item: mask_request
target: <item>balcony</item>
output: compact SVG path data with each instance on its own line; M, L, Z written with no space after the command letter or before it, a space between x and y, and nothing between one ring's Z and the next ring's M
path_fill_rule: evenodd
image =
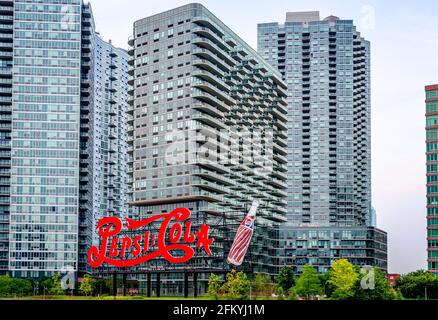
M211 62L215 65L219 67L222 71L229 72L230 72L231 68L231 66L226 63L219 57L209 50L201 48L197 48L192 51L193 54L210 61Z
M275 118L283 122L287 123L288 119L287 118L287 114L283 114L277 107L271 107L269 109L271 113L274 117Z
M0 75L12 75L12 67L3 67L1 68L0 69Z
M210 82L199 79L195 79L192 81L192 85L197 88L201 89L206 92L207 92L218 99L219 99L220 103L225 103L228 105L232 105L236 103L236 101L230 96L220 88L211 83Z
M136 40L134 36L133 37L132 35L128 37L128 44L131 48L132 47L135 45L135 40Z
M283 190L279 189L274 189L269 191L267 191L271 194L282 197L286 198L287 196L287 192Z
M279 188L283 189L287 189L287 183L285 181L275 178L270 178L269 180L268 178L268 183L273 186Z
M227 52L227 54L230 50L230 46L220 37L222 36L215 33L212 29L205 27L196 27L192 29L192 32L196 34L207 38L213 42L223 50Z
M208 191L202 190L198 188L195 187L192 193L191 192L191 196L195 196L199 197L204 200L215 202L223 202L223 196L220 196L216 194L212 193Z
M0 87L0 93L7 94L12 94L12 87Z
M220 182L225 185L228 186L232 186L235 184L233 180L222 175L209 170L206 170L199 167L195 167L192 171L193 175L201 177Z
M207 92L198 89L194 89L192 93L192 97L216 107L222 111L227 112L231 111L230 110L229 106L226 105L225 102L219 99L215 96ZM208 86L207 84L198 84L195 86L203 87Z
M274 142L281 146L285 147L286 149L287 147L287 141L284 139L278 136L277 135L274 139Z
M273 147L274 151L284 156L287 156L287 148L285 147L283 147L276 143L274 143Z
M13 29L13 24L3 23L0 22L0 30L3 31L7 31L12 33Z
M226 167L215 160L211 160L207 158L199 156L195 158L194 164L200 166L204 168L210 169L223 174L230 174L230 170Z
M222 123L223 119L215 118L205 113L201 112L195 112L192 116L193 120L196 120L207 124L218 129L225 129L228 127Z
M13 17L12 15L8 15L0 14L0 22L4 22L13 21Z
M222 37L223 35L224 37L224 33L222 30L215 22L208 18L204 16L200 16L198 17L194 17L192 20L193 22L199 24L197 25L205 26L211 29L217 34ZM227 39L225 40L228 44L228 41L232 41L232 39Z
M223 91L229 92L232 89L225 82L214 74L204 70L195 70L192 75L201 79L209 82L216 87Z

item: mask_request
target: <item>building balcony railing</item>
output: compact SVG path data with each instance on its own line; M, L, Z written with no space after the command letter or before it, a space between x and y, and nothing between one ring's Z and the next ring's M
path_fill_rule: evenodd
M223 202L224 199L223 196L218 195L214 193L209 192L196 187L194 187L192 192L191 195L196 196L201 196L213 201L219 202Z
M211 160L207 158L203 157L197 157L194 162L193 164L207 168L225 174L230 174L230 170L225 166L219 162L214 160Z
M193 22L199 24L197 25L207 26L215 32L220 36L224 36L224 33L221 27L220 27L211 19L205 16L197 16L199 17L194 17L192 20Z
M283 122L287 123L287 116L279 111L276 106L271 108L269 108L269 110L275 118Z
M268 181L269 184L279 188L286 189L287 189L287 183L283 180L282 180L275 178L270 178Z
M8 75L12 74L12 68L10 67L3 67L1 68L0 69L0 75Z
M211 29L206 27L197 26L199 27L193 27L192 32L207 38L213 42L223 50L228 53L231 49L228 43L222 39L221 35L220 35L216 33Z
M213 179L222 183L229 186L235 185L235 181L229 178L228 178L221 174L216 173L212 171L203 169L199 167L195 167L192 171L192 174L197 176L206 177L210 179Z
M207 49L199 48L195 48L197 49L193 49L192 53L205 59L208 60L221 69L226 72L230 72L231 68L231 66L226 63L219 57L209 50Z
M230 193L230 189L227 187L216 183L212 181L208 181L208 180L196 177L192 177L192 184L193 186L208 190L219 193L223 194L227 194Z
M193 71L192 76L194 76L200 78L200 79L208 81L221 90L226 92L230 92L231 88L221 79L213 73L203 70L197 70Z
M192 119L195 120L205 123L209 125L218 129L225 129L228 127L227 126L223 124L223 119L216 118L209 115L203 112L194 112L192 115Z
M275 151L280 154L284 156L287 156L287 146L285 146L277 142L279 141L275 140L274 141L273 145L274 151Z
M194 89L192 93L192 97L204 102L211 104L211 105L216 107L222 111L226 112L230 112L230 107L223 101L219 99L215 96L205 91L203 91L199 89ZM198 86L204 87L207 85L200 85L200 83Z
M192 61L192 65L205 69L209 71L213 74L218 77L222 77L224 75L224 71L219 67L215 64L209 60L205 59L197 58Z

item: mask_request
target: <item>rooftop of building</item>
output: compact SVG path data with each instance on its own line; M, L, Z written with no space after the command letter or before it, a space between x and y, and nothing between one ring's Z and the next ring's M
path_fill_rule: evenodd
M305 23L309 24L310 23L323 22L328 23L326 22L346 21L351 22L353 21L348 19L344 20L339 17L334 15L330 15L322 20L319 11L303 11L301 12L286 12L285 24L300 24ZM270 23L260 23L257 25L261 26L278 25L279 23L272 22Z
M438 84L434 84L432 85L427 85L425 88L426 91L433 91L438 90Z
M226 36L231 37L236 41L237 45L245 49L246 49L247 53L256 58L260 64L264 66L278 81L279 79L278 83L284 87L287 87L282 80L281 75L278 70L274 68L262 58L260 54L254 49L244 40L232 30L221 20L203 5L199 3L191 3L172 9L147 17L141 19L134 22L134 27L144 24L150 23L154 21L158 21L175 15L178 16L185 11L190 12L194 16L205 17L211 20L213 23L218 25L226 35Z

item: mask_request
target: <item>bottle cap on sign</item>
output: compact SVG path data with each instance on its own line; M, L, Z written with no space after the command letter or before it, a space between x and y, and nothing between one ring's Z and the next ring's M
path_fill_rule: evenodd
M248 214L251 218L255 218L257 210L260 205L260 203L258 201L254 200L252 204L251 208Z

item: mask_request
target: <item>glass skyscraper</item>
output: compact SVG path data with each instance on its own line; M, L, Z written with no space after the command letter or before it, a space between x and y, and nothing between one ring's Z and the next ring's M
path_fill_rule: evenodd
M123 52L105 45L96 36L91 8L80 0L0 1L0 132L0 274L7 273L19 277L39 277L52 274L59 271L78 270L93 238L93 227L97 216L125 210L125 198L116 193L125 193L124 178L123 174L113 179L114 171L126 172L126 151L124 134L126 123L127 59ZM97 167L97 159L104 164ZM112 83L112 77L119 79ZM117 130L110 130L115 125Z
M312 264L322 272L326 272L334 259L347 258L353 263L361 265L376 265L386 270L386 233L371 226L374 219L371 204L371 116L370 93L370 44L359 33L351 20L342 20L333 16L321 20L318 12L289 12L285 24L263 23L258 25L258 50L262 57L280 72L288 87L288 155L287 222L282 232L283 264L294 265L299 273L305 264Z
M14 36L13 40L14 60L12 75L12 113L10 203L9 269L14 276L37 276L44 272L59 270L71 266L77 270L78 243L79 145L80 111L81 37L81 20L82 4L80 0L58 1L24 1L16 0L14 4Z

